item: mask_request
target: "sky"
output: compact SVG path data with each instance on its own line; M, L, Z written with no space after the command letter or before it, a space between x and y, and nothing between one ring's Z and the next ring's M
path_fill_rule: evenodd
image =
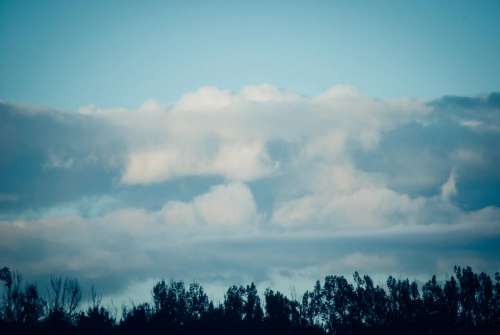
M148 300L152 281L162 278L200 282L218 297L229 284L256 282L259 288L272 287L290 293L292 287L302 292L329 273L352 274L355 270L381 278L389 274L419 279L433 274L450 275L454 265L470 265L478 271L500 272L500 3L496 1L379 1L375 2L341 1L240 2L232 1L5 1L0 1L0 265L17 269L30 279L42 282L52 274L76 275L86 286L95 285L105 296L116 299Z
M83 105L138 107L147 99L156 99L164 103L173 103L187 92L209 85L235 90L245 85L267 83L308 95L315 95L336 84L351 84L370 97L423 97L432 98L447 94L466 95L486 94L500 86L499 65L500 5L498 1L420 1L409 4L399 1L288 1L197 1L20 1L3 0L0 4L0 40L4 51L0 57L0 91L4 100L73 111Z

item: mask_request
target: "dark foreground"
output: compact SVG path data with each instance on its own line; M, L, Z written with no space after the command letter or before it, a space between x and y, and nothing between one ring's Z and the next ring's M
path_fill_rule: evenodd
M339 334L500 334L500 274L496 273L493 279L485 273L475 273L469 268L456 268L454 275L444 282L438 282L435 276L419 288L416 282L388 277L385 288L375 285L370 277L356 274L351 282L342 276L327 276L322 284L318 281L300 300L288 298L279 292L268 289L263 296L263 304L253 283L246 286L232 286L227 290L223 303L217 304L209 300L200 284L185 285L181 282L159 282L152 288L152 302L122 307L122 317L118 318L101 304L98 296L92 291L90 307L83 311L79 306L82 295L77 279L52 278L48 294L42 297L36 285L23 283L20 276L6 268L0 269L0 279L5 286L0 308L0 334Z

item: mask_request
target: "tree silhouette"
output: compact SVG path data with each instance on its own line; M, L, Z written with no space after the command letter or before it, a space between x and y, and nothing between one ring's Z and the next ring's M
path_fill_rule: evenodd
M414 281L389 276L385 286L375 285L371 277L355 272L351 281L339 275L327 275L323 282L317 281L311 290L304 293L300 302L272 289L266 289L261 297L254 283L244 286L233 285L227 289L222 304L215 304L209 299L202 286L196 282L187 286L182 282L160 280L154 285L151 292L151 302L123 307L121 317L117 318L101 302L101 298L93 288L86 308L79 308L82 295L78 280L52 276L47 297L41 297L36 284L24 282L19 274L5 267L0 270L0 280L4 286L0 309L0 334L7 334L239 334L333 334L337 335L350 334L486 334L491 335L500 333L500 274L496 273L493 278L485 273L474 273L470 267L454 267L454 275L440 282L435 275L421 286ZM264 306L260 303L263 296Z
M77 325L78 333L83 334L112 334L115 326L116 321L109 311L101 305L101 297L97 293L94 287L92 287L91 292L91 304L86 311L79 314L77 318Z

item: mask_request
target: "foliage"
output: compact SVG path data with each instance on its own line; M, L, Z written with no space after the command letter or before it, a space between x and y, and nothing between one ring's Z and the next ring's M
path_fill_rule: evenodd
M487 273L474 273L470 267L463 268L455 267L454 275L441 282L435 276L421 285L414 281L389 277L384 286L376 285L369 276L354 273L352 281L337 275L326 276L323 282L317 281L310 291L305 292L300 302L268 288L261 298L254 283L246 286L230 286L221 304L213 304L199 283L193 283L186 287L183 282L161 280L152 288L152 302L123 307L120 319L101 304L101 299L93 288L87 309L79 308L82 295L77 279L52 277L47 297L41 296L35 283L24 284L21 276L5 267L0 270L0 280L4 286L0 309L0 333L5 334L230 334L404 334L500 334L500 274L496 273L492 279Z

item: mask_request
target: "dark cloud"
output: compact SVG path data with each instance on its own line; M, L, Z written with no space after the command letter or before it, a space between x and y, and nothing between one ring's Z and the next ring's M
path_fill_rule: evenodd
M8 253L4 251L0 257L0 263L10 265L14 259L16 268L25 273L28 279L44 283L51 274L78 277L86 288L95 285L105 295L116 295L132 284L154 278L165 278L199 282L210 285L215 283L224 286L237 282L242 283L253 281L260 285L267 285L278 276L289 279L288 284L293 284L294 276L301 278L310 284L329 273L352 274L355 270L375 275L398 274L417 278L425 274L451 272L453 265L470 265L481 271L494 272L500 270L500 264L497 257L500 252L500 238L496 236L486 238L479 236L468 237L459 233L437 233L433 232L413 233L400 232L396 234L368 236L324 236L320 237L215 239L203 241L188 241L180 247L168 241L162 249L152 249L142 266L127 266L126 262L136 253L142 253L144 246L131 244L126 240L118 240L112 250L123 263L110 265L103 263L79 269L68 267L62 267L57 262L43 269L33 268L32 264L41 263L48 258L56 258L60 255L77 259L80 252L85 257L86 252L67 244L42 245L40 241L23 239L18 242L29 243L29 248L21 249Z
M0 210L4 213L28 209L38 209L77 199L84 196L108 193L119 174L120 160L123 159L123 143L119 141L113 126L75 113L66 113L48 110L36 110L0 103L0 172L1 178L0 193L15 195L15 201L0 201Z
M494 93L482 98L458 97L445 97L428 103L434 109L427 119L419 122L414 121L392 129L384 133L376 150L370 152L355 150L352 157L361 169L383 174L393 189L416 196L430 196L439 194L441 185L446 181L453 169L456 173L458 194L455 200L463 208L470 210L500 205L500 170L497 165L500 160L500 104L500 94Z
M434 107L440 109L452 110L456 112L470 111L474 110L483 109L489 109L498 110L500 107L500 93L496 92L493 92L485 96L479 97L475 97L453 96L451 95L442 97L431 102L429 104Z

